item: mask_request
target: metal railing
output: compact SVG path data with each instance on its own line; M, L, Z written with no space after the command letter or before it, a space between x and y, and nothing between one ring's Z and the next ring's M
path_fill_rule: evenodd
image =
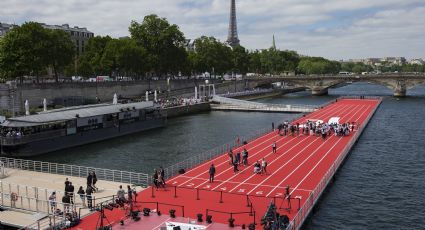
M91 172L95 172L98 180L102 180L125 183L134 184L147 187L149 183L147 174L124 171L106 169L73 165L55 163L38 161L20 159L12 158L0 157L0 161L3 162L5 167L10 168L31 171L47 173L79 177L85 177Z
M290 105L282 106L278 106L268 105L264 106L250 105L235 105L225 104L215 105L211 104L211 109L216 110L225 110L246 111L252 111L273 112L280 112L301 113L305 113L312 112L316 110L315 108L306 108L295 106Z
M292 104L272 104L255 102L251 101L241 100L229 98L218 96L214 96L213 99L214 102L217 102L225 104L246 106L254 106L267 108L266 107L286 108L291 107L289 108L305 109L309 109L313 110L317 109L317 106L312 105Z
M1 137L1 144L4 145L11 145L22 144L35 141L47 139L51 139L53 137L51 136L57 137L66 135L66 129L59 129L61 130L56 130L48 131L40 133L36 133L22 136Z
M269 93L273 92L273 89L257 89L255 90L250 90L238 92L228 93L223 94L219 94L219 96L229 98L241 96L245 96L254 95L258 94Z
M342 154L339 155L332 165L325 174L322 179L310 194L304 203L287 228L287 230L293 230L300 229L304 222L322 194L346 157L352 147L358 139L361 134L371 118L374 114L382 100L382 98L378 97L370 97L362 99L378 99L379 103L374 109L367 117L364 122L364 123L359 126L357 131L349 142L342 151ZM356 97L341 97L341 99L361 99Z

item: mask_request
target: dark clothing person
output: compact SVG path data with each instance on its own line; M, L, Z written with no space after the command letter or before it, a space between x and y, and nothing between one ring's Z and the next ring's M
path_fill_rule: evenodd
M160 172L159 170L161 180L163 185L165 185L165 172L163 168L161 166L160 168Z
M234 162L233 161L234 173L235 173L239 171L238 166L238 161L236 161L236 158Z
M133 191L129 185L128 184L127 189L128 201L131 202L132 202L133 198L132 200L133 195Z
M64 184L65 184L65 188L64 191L67 191L68 187L70 183L70 182L67 177L66 180Z
M214 164L212 164L209 169L209 173L210 177L209 178L209 182L212 183L214 182L214 177L216 170L214 166Z
M92 184L93 190L94 188L97 192L98 190L99 189L95 186L97 182L97 176L95 172L93 170L92 175L93 173L92 178Z
M152 175L153 182L157 190L159 188L158 179L158 173L155 169L153 176Z
M88 208L91 209L93 208L92 201L92 194L93 190L91 186L88 186L86 190L87 204Z
M86 206L85 201L85 191L84 191L82 186L80 186L79 190L77 192L78 196L79 195L84 207Z
M235 159L238 165L239 164L241 163L241 154L239 151L236 155L236 159Z

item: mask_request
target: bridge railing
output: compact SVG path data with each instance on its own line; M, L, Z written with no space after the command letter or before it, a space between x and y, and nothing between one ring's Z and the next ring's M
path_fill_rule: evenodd
M322 179L309 195L306 200L293 219L290 223L286 230L296 230L301 228L304 222L324 191L346 157L352 147L358 139L374 114L382 100L382 98L378 97L371 97L368 99L378 99L379 103L372 112L368 115L363 124L360 124L357 131L342 151L342 154L339 155L325 174ZM348 99L354 99L358 97L352 97L348 96L346 97L341 97L341 99L347 98Z
M241 96L256 95L254 94L268 93L273 92L273 89L258 89L254 90L249 90L240 92L228 93L223 94L219 94L219 96L229 98Z
M39 172L55 174L70 176L81 177L87 177L90 172L95 172L98 180L102 180L140 185L141 186L148 186L149 182L148 179L148 175L144 173L137 173L125 171L114 170L98 168L82 166L63 164L47 162L28 160L4 157L0 157L0 161L3 163L6 168L20 169L23 170Z
M213 109L222 110L243 110L252 111L273 112L286 112L301 113L305 113L312 112L316 110L315 108L303 107L299 107L288 105L284 107L282 106L266 106L246 105L241 106L239 105L235 105L223 104L221 105L211 105L212 110Z

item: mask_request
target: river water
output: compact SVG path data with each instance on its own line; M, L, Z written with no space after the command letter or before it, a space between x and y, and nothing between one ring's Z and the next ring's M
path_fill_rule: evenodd
M337 175L335 182L330 186L320 202L318 208L305 224L304 229L425 229L425 119L425 85L408 91L408 97L400 99L393 98L391 91L382 86L365 83L354 83L347 86L329 90L329 96L313 97L306 91L281 97L257 100L261 102L289 104L321 104L344 95L374 95L383 96L384 100ZM159 129L52 153L32 158L37 160L148 173L158 166L167 166L175 162L183 160L191 156L235 140L237 135L244 136L283 120L289 120L300 115L294 114L262 113L250 112L220 112L216 111L177 118L169 120L166 128Z

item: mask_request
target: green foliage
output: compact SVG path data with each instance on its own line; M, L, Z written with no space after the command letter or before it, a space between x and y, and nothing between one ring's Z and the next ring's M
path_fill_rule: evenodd
M2 69L2 76L8 79L14 79L17 77L21 77L25 75L37 77L37 81L40 74L46 71L46 67L52 66L57 76L57 71L61 70L72 61L74 53L74 47L69 35L62 31L44 29L39 23L31 22L27 22L21 26L17 26L4 36L0 45L0 69Z
M363 63L345 62L341 64L341 71L348 72L356 73L359 74L363 72L369 72L373 71L373 68L370 66Z
M336 74L340 71L341 67L339 62L333 61L328 60L321 57L302 57L298 65L298 71L301 73L309 75L312 74Z
M148 52L149 56L150 64L152 71L160 75L164 73L177 73L181 67L181 63L185 63L187 60L187 54L184 47L185 39L183 34L175 24L171 25L165 18L160 18L156 15L152 14L145 17L142 23L132 21L129 29L132 39L136 40L138 44Z
M193 64L194 71L198 73L207 72L211 72L214 68L214 73L221 75L231 70L234 63L233 55L231 48L223 43L222 43L215 38L203 36L195 40L195 52L190 55L190 59Z

